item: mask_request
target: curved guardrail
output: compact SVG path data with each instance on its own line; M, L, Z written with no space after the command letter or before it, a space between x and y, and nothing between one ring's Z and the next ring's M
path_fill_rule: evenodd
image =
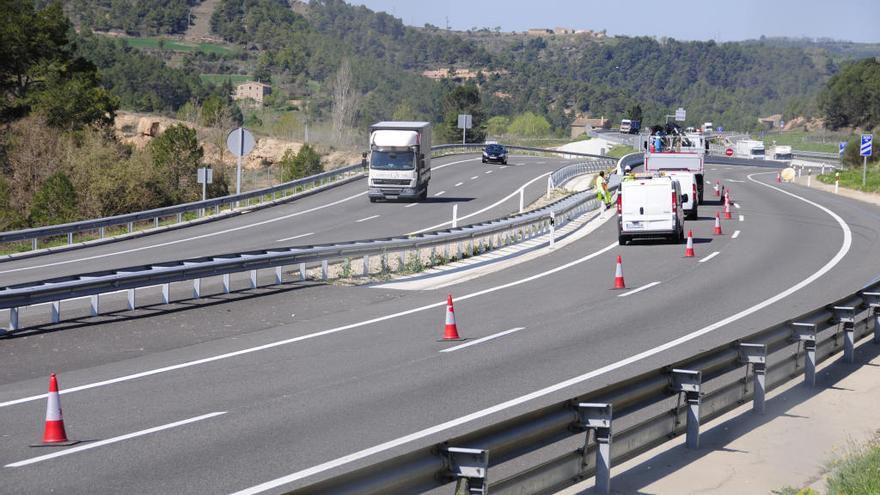
M275 204L292 200L355 180L363 175L363 163L329 171L278 185L238 194L133 213L56 225L4 232L0 232L0 244L27 240L31 240L31 251L39 250L39 239L67 236L67 246L74 245L74 235L93 231L98 242L106 239L106 228L125 225L127 228L123 235L133 234L137 222L152 222L152 230L146 234L160 230L161 219L176 216L176 224L184 224L184 214L198 211L198 218L203 220L223 217L221 210L225 205L229 208L224 214L235 214L241 212L233 207L245 201L247 208L251 207L251 200L256 199L258 205ZM603 160L611 160L606 157L591 154L562 152L550 149L512 146L508 149L549 154L561 154ZM482 150L483 145L469 144L450 144L432 147L432 153L441 154L446 151L454 151L465 153ZM214 209L214 216L206 217L207 211ZM306 186L312 186L311 190L306 190Z

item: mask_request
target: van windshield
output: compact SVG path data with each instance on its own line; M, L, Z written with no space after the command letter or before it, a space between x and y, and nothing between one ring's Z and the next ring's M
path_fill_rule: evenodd
M371 168L382 170L410 170L414 169L414 153L411 151L382 151L374 150L371 155Z

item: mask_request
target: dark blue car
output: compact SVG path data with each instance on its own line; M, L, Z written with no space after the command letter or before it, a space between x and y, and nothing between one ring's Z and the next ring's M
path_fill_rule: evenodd
M504 164L507 164L508 153L506 148L499 144L489 144L484 149L482 153L482 163L493 162Z

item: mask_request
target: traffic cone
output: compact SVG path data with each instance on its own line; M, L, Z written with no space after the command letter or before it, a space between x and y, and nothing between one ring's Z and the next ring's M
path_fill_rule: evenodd
M724 203L724 218L726 219L730 219L732 218L730 210L730 203L729 199L725 196Z
M717 179L714 186L715 197L720 197L720 189L719 182Z
M49 389L47 399L47 404L45 425L42 443L33 445L33 447L46 446L68 446L78 443L78 441L69 441L66 435L62 414L56 374L52 373L49 380Z
M455 317L452 297L450 293L448 295L446 307L445 328L442 341L456 341L463 340L458 333Z
M689 230L688 233L687 242L686 246L685 257L694 257L695 255L694 249L693 246L693 241L692 230Z
M618 255L617 258L615 276L614 285L614 289L625 289L625 283L622 271L622 265L621 256Z
M781 183L782 182L781 178L781 174L779 171L777 174L776 181L777 183Z
M715 222L714 231L714 235L722 235L721 225L720 224L720 213L716 211Z

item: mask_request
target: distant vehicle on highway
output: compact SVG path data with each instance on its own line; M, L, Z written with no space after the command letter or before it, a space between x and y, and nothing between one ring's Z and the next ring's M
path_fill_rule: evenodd
M753 140L742 140L735 143L735 155L740 158L754 159L758 159L762 160L765 159L765 149L763 141Z
M687 193L682 196L680 182L671 176L645 175L632 180L622 182L620 191L617 199L618 231L619 244L624 245L636 238L664 237L679 244L684 237L684 210L681 203L693 200Z
M637 134L640 132L641 124L639 120L623 119L619 127L619 132L625 134Z
M793 157L792 152L792 146L775 146L774 149L773 156L774 160L786 161L790 161Z
M424 200L427 196L431 172L432 123L428 122L401 122L390 121L375 123L370 130L370 152L369 159L368 196L371 203L381 199L409 199Z
M482 150L482 163L493 162L507 164L508 156L508 151L504 146L496 143L489 144Z
M714 127L712 122L705 122L702 127L702 132L705 134L709 134L714 132Z

